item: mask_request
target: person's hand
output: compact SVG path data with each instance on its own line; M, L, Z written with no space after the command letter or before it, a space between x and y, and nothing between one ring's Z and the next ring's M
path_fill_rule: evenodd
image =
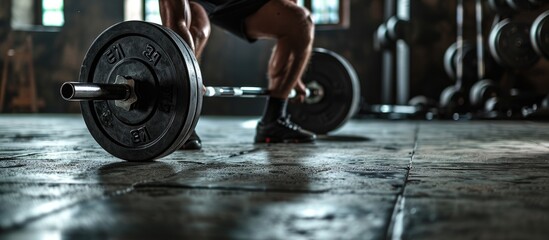
M292 102L303 103L306 97L306 88L304 84L301 80L299 80L296 85L294 89L295 89L296 95L292 100Z

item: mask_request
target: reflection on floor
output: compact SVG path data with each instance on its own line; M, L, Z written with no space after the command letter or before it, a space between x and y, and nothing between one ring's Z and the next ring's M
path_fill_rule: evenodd
M202 151L179 151L155 162L143 163L129 163L111 157L93 141L80 117L71 115L0 115L0 237L28 239L46 238L153 239L224 238L251 239L547 239L549 232L549 123L519 122L425 122L354 120L338 131L322 137L314 144L257 145L252 143L255 120L248 118L202 117L197 130L205 143Z

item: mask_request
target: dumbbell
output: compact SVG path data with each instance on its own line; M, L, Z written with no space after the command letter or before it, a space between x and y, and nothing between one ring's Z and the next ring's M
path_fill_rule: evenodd
M80 72L79 82L64 83L60 89L61 95L65 100L80 101L82 115L89 131L100 146L116 157L130 161L147 161L163 157L180 148L191 134L197 123L202 106L202 97L254 97L269 96L269 91L263 88L247 87L206 87L206 94L203 93L201 72L193 53L181 37L171 30L157 24L138 21L129 21L117 24L107 29L95 39L84 58ZM315 49L303 78L308 93L304 104L291 104L288 109L293 121L310 131L320 134L325 134L343 125L358 109L360 90L356 73L349 63L342 57L335 53L324 49Z
M457 30L455 48L455 54L448 54L449 50L445 55L445 63L448 62L445 67L447 71L455 71L455 83L452 85L445 88L441 93L439 103L440 107L452 115L456 113L460 114L466 112L468 103L464 93L466 86L464 76L464 58L465 42L463 36L464 5L463 0L462 0L458 0L456 4L456 20ZM455 70L451 68L455 65ZM452 56L446 56L448 55L454 55Z
M470 91L469 100L472 107L480 108L486 110L485 105L488 100L492 98L496 98L500 96L500 91L499 87L497 83L490 79L485 79L478 81L472 85ZM495 100L490 100L493 101Z
M374 46L377 50L388 49L394 48L396 41L400 39L404 39L409 40L410 28L411 26L409 22L404 20L399 19L397 16L392 16L383 23L379 25L374 36Z
M460 56L456 42L449 46L445 52L443 61L445 72L451 79L456 80L456 69L459 62L463 62L463 79L466 81L476 80L479 76L478 71L479 66L478 51L483 51L483 59L480 60L484 62L484 76L492 78L499 78L501 71L494 59L489 56L485 53L484 48L479 49L471 43L467 41L464 41Z
M476 0L475 8L476 10L476 24L477 46L476 53L477 59L481 59L477 63L477 77L478 81L471 86L469 93L469 103L473 110L478 109L485 111L484 107L487 101L490 99L496 98L500 96L500 90L498 84L493 80L501 77L500 71L494 66L498 65L493 62L493 58L490 58L484 54L484 46L485 46L482 28L483 11L482 2L481 0Z
M430 28L425 27L426 23L419 20L415 21L401 19L396 16L392 16L378 26L374 35L374 47L376 50L391 49L395 48L395 45L398 40L403 40L411 44L429 45L436 41L440 37L440 33Z
M525 69L531 67L538 62L539 56L533 47L530 38L530 26L526 23L516 22L509 19L505 19L497 23L496 23L490 32L488 42L489 50L496 61L503 66L514 69Z
M458 49L458 45L457 42L449 46L445 52L443 62L445 71L450 78L455 80L457 77L456 73L457 65L461 63L463 64L463 79L467 81L468 80L475 79L477 74L477 66L478 62L476 54L476 49L470 42L464 41L461 47L463 49Z
M510 19L505 19L496 23L490 32L488 43L490 52L496 61L502 66L512 69L526 69L531 67L539 61L539 54L543 56L543 52L542 48L546 48L543 42L542 35L545 16L541 14L531 27L526 23L516 22ZM476 82L472 87L470 93L470 100L473 105L479 107L483 107L486 112L499 112L506 115L515 114L519 111L523 104L524 100L508 93L504 93L494 81L490 80ZM516 6L522 4L522 8L533 8L540 5L546 1L515 1Z
M530 39L534 50L541 56L549 60L549 22L548 24L549 18L549 10L544 12L537 17L532 24L530 31Z
M545 96L540 96L541 100L532 104L533 105L523 107L522 110L522 115L524 118L531 119L538 119L545 120L549 119L549 95L543 95Z
M545 103L544 97L546 96L531 92L526 92L515 89L513 89L508 93L502 93L503 96L492 97L486 101L485 107L485 111L491 113L497 117L516 117L521 118L526 117L539 109L543 108Z

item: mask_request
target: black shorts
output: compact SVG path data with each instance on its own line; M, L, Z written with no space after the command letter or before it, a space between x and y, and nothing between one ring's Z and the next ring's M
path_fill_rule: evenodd
M256 12L265 4L271 0L191 0L201 5L206 11L210 19L210 22L232 33L237 36L250 42L253 42L257 39L250 38L246 33L245 22L246 18Z

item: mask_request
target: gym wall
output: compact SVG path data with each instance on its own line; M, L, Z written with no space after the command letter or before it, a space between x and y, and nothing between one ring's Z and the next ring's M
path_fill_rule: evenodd
M78 104L65 102L59 97L58 90L62 82L77 80L81 61L93 39L106 28L115 23L123 20L123 1L97 0L91 1L65 0L65 25L56 32L32 31L10 31L15 39L23 39L27 34L33 37L33 55L38 95L45 103L38 111L43 112L79 112ZM351 0L351 23L348 29L320 30L316 32L315 46L330 49L344 56L355 68L361 82L363 101L370 103L380 103L381 53L373 49L373 36L376 28L383 20L383 0ZM451 81L444 72L442 61L445 49L455 41L455 0L422 0L413 2L413 18L417 18L428 31L419 42L412 45L411 96L422 94L436 98L444 87L450 85ZM201 60L203 75L206 84L224 86L266 86L266 66L273 43L269 41L259 41L251 45L214 27L210 41ZM203 114L244 115L259 115L263 106L263 101L248 99L205 99ZM542 60L534 69L524 73L526 82L540 90L549 92L549 87L543 77L547 75L547 62ZM0 0L0 39L5 37L9 26L10 0ZM467 0L466 20L467 38L473 39L473 2ZM532 19L537 16L536 11L520 14L521 18ZM4 108L4 112L17 112L21 110ZM491 17L487 16L487 25ZM3 53L0 63L4 61Z

